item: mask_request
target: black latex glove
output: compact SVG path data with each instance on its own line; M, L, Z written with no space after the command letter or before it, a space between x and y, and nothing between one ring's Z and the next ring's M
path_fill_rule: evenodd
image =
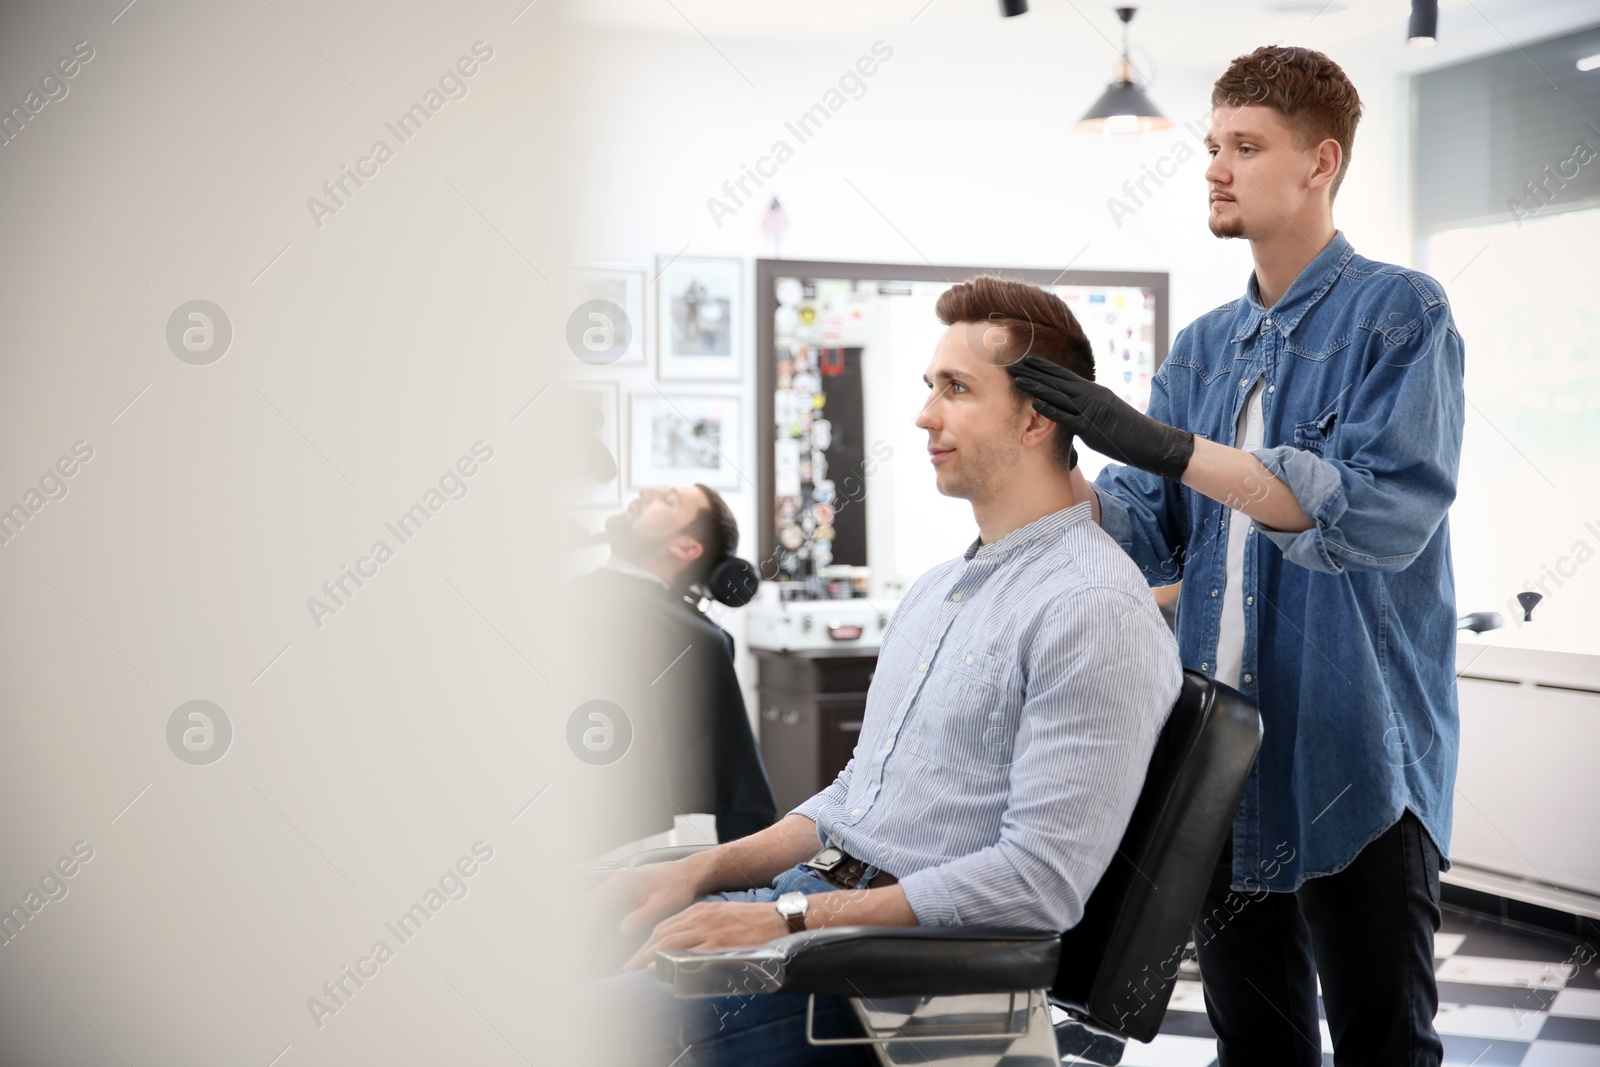
M1178 481L1186 469L1193 452L1193 434L1149 418L1116 396L1112 391L1065 368L1032 354L1006 367L1020 389L1034 398L1033 407L1109 458Z

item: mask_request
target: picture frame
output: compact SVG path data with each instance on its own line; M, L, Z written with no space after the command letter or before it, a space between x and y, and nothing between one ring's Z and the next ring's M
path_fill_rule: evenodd
M620 403L620 387L617 381L573 379L557 383L557 395L552 398L571 419L579 436L573 448L593 449L597 446L606 450L614 463L613 477L606 481L582 479L570 502L576 505L614 505L622 503L622 487L625 480ZM591 451L588 457L580 453L572 457L579 462L600 466L600 457Z
M630 394L630 485L633 489L670 484L701 483L719 491L740 489L743 476L738 459L743 439L742 397L733 394L669 393L654 388Z
M742 381L745 362L747 310L744 294L744 264L740 259L719 257L659 257L656 283L657 359L658 378L663 381Z
M566 327L566 357L571 363L599 370L615 367L643 367L649 364L649 340L651 333L646 296L647 269L644 265L620 263L590 263L573 266L567 271L569 317ZM620 308L626 327L626 345L617 346L617 335L624 332L622 324L600 307L584 309L598 301L605 301Z

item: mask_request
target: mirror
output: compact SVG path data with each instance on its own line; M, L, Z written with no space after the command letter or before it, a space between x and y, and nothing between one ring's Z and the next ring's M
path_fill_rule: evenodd
M1096 378L1144 411L1152 376L1168 352L1168 276L1164 273L1024 269L777 260L757 260L757 392L761 577L778 585L780 600L877 595L894 572L916 573L951 554L933 545L926 560L914 532L948 527L956 502L929 494L930 479L893 478L894 454L919 454L925 434L911 426L927 390L920 378L943 327L933 311L938 298L951 285L983 273L994 274L1050 288L1067 303L1095 347Z

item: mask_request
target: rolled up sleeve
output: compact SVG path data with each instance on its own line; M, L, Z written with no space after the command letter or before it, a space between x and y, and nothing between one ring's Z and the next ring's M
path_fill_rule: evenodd
M1133 519L1129 505L1115 492L1116 478L1107 478L1104 489L1096 482L1091 487L1098 499L1100 514L1100 526L1121 548L1131 556L1135 554Z
M1371 367L1353 392L1322 455L1292 446L1256 449L1250 453L1289 488L1313 525L1309 530L1291 533L1256 524L1290 562L1316 571L1339 573L1347 567L1392 572L1408 566L1426 547L1454 499L1464 423L1463 349L1446 304L1441 301L1426 309L1411 327L1395 336L1375 332Z

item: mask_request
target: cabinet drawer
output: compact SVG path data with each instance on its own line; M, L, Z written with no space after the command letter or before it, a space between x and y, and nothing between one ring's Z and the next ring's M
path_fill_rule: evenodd
M864 693L869 687L877 660L876 655L810 656L756 650L760 685L811 693Z
M865 708L865 701L842 703L822 707L819 776L819 789L824 788L833 781L851 759L860 734Z
M760 706L759 745L780 812L786 812L830 785L851 758L863 719L865 704L864 694L808 694L762 686L758 691Z

